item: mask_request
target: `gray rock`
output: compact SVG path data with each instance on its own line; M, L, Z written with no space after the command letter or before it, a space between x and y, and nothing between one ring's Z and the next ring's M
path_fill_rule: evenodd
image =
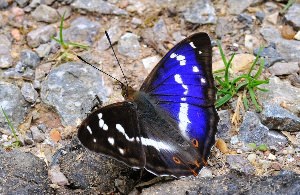
M20 151L16 149L8 152L0 149L0 187L0 194L54 194L54 190L50 187L50 183L47 172L47 167L44 161L34 155L30 153L25 153Z
M300 75L296 74L298 73L294 73L290 75L286 78L290 81L291 85L292 85L296 87L300 88Z
M141 51L140 52L141 48L138 40L138 36L132 33L125 33L120 39L118 45L118 52L123 55L131 58L135 59L139 58Z
M46 26L40 27L35 30L32 31L28 33L26 38L27 40L28 45L31 47L37 47L41 44L46 43L50 41L52 36L55 36L56 32L56 28L52 25L48 25Z
M287 110L283 108L278 105L272 104L265 104L264 107L263 111L261 114L262 119L262 123L268 127L270 129L274 129L282 131L289 131L291 132L296 131L300 131L300 118L295 115Z
M74 0L56 0L59 2L63 4L68 5L74 2Z
M283 148L288 142L287 138L281 133L277 131L271 130L269 130L266 141L267 146L271 147L269 148L274 148L278 150L278 148Z
M19 7L23 7L22 8L29 4L29 0L15 0Z
M116 191L123 194L128 194L134 187L136 180L133 178L139 178L140 171L136 171L121 163L117 161L99 154L92 153L81 147L78 147L78 139L74 140L73 141L74 146L70 146L70 148L76 148L76 150L70 151L68 152L59 159L59 163L61 171L66 177L69 183L77 189L81 189L84 190L85 194L99 194L99 192L104 193L110 193ZM74 194L74 190L73 192L65 193L68 194ZM80 160L75 160L79 157L77 156L81 156ZM71 162L77 162L75 163L69 163Z
M15 85L0 81L0 104L6 113L9 119L12 123L15 128L19 127L18 126L23 120L25 116L27 108L25 107L28 105L24 99L19 88ZM4 114L0 114L0 127L9 130L9 128L6 120L3 115Z
M33 18L37 21L49 23L53 23L58 21L60 19L59 15L56 10L51 7L50 7L46 5L42 4L43 5L40 5L31 13Z
M275 64L268 69L269 70L271 74L278 76L279 75L289 75L293 73L298 72L300 69L298 63L299 62L287 62L289 63L283 62L276 62Z
M9 0L0 0L0 9L3 9L8 7L9 5Z
M158 52L163 55L166 53L167 53L167 51L163 44L165 43L163 42L169 41L170 43L169 37L171 36L169 36L167 27L163 19L161 17L154 25L152 28L149 28L143 31L142 36L144 39L145 43L153 48Z
M255 17L262 23L265 17L265 13L261 11L257 11L255 14Z
M102 78L98 71L95 71L95 69L89 66L77 63L69 62L52 69L44 82L42 82L41 92L40 95L43 102L55 108L61 117L63 125L74 125L76 120L85 118L86 114L82 110L82 106L85 105L86 107L84 111L89 110L93 107L92 102L97 94L101 100L106 100L107 94L106 90L102 82Z
M10 68L4 71L2 75L1 75L2 77L18 79L33 80L34 78L34 71L30 68L23 68L26 66L22 63L20 62L18 62L15 68ZM18 64L18 68L17 66Z
M276 61L277 62L284 60L282 56L281 58L280 52L279 54L278 52L274 46L274 44L273 46L272 44L267 47L263 48L262 53L261 51L260 56L264 57L265 63L265 67L269 67L273 65ZM253 52L256 56L257 54L258 56L259 48L255 48Z
M183 14L186 21L191 22L189 23L204 24L215 24L217 20L214 7L210 0L199 0L197 1L192 1L192 2L186 9Z
M220 118L217 129L218 129L216 136L226 141L230 141L230 140L232 136L230 133L231 127L230 112L227 110L220 110L222 111L218 111L219 118Z
M28 67L34 69L38 66L40 62L40 58L34 51L30 50L23 50L20 55L20 60L23 65L27 68Z
M255 113L250 111L247 111L245 115L239 131L239 139L246 143L254 143L258 145L263 144L265 144L265 142L269 129L261 123L259 116Z
M107 30L107 32L110 38L111 42L113 45L118 41L121 36L122 32L118 24L114 24L116 25L112 25L112 27ZM110 46L107 38L105 33L99 41L97 41L96 46L97 44L96 48L98 51L102 51L107 50Z
M261 87L269 90L265 92L258 91L257 95L259 102L260 102L264 105L272 104L276 104L279 105L283 103L285 104L285 108L292 112L296 115L300 112L300 89L296 87L294 87L288 82L290 81L283 81L281 80L277 77L271 77L269 80L269 84L266 84L259 87Z
M299 30L300 28L300 17L299 19L300 11L300 2L297 2L293 4L288 10L284 17L285 17L286 20L292 24L295 28Z
M163 183L159 183L150 187L143 189L142 195L157 194L171 195L176 194L214 194L218 195L229 194L254 194L258 195L273 194L289 194L294 195L299 194L300 188L300 175L292 172L282 172L278 175L274 176L267 176L261 177L250 175L246 175L238 173L231 171L231 172L222 176L211 178L203 178L195 179L191 177L181 179Z
M218 38L220 38L227 34L233 33L232 32L233 26L232 22L230 22L228 17L219 17L216 25L216 34Z
M125 10L121 9L114 5L106 1L102 0L75 0L71 5L72 7L76 9L80 9L91 12L94 12L101 15L104 14L124 15L127 15L127 13Z
M51 45L49 44L42 44L38 47L37 47L35 51L36 51L39 57L43 58L49 55L51 51Z
M241 155L227 155L226 157L227 162L229 165L231 169L244 173L248 175L253 175L255 173L255 169L247 159Z
M228 7L228 11L230 14L234 14L236 15L240 14L248 8L253 2L253 0L244 0L242 4L239 0L228 0L227 3Z
M22 87L21 90L23 96L27 102L34 103L36 102L38 95L37 91L36 91L31 83L25 82Z
M266 41L270 43L275 43L276 45L276 49L286 61L300 61L300 52L299 41L295 40L289 40L282 38L280 32L274 27L268 26L270 27L267 27L261 28L260 32Z
M10 52L11 46L11 42L8 38L8 37L2 34L0 34L0 68L7 68L12 66L12 58Z
M36 126L34 126L30 127L30 129L32 134L32 138L35 142L40 143L44 141L45 139L45 134L40 131Z
M238 20L239 21L245 23L247 25L251 25L253 22L252 16L244 13L240 13L242 14L239 14L237 18Z
M47 76L50 71L52 67L52 65L49 61L48 63L45 63L38 66L35 71L35 80L41 80L43 79Z
M40 0L42 5L43 4L49 5L53 4L54 1L57 1L55 0Z
M68 19L71 15L72 11L72 8L69 6L61 6L63 7L59 7L57 10L60 16L62 17L64 14L64 19Z
M92 21L85 17L79 17L72 21L70 27L64 30L63 33L64 40L67 42L73 42L81 44L90 46L93 45L94 42L99 32L100 26L101 25L97 22Z

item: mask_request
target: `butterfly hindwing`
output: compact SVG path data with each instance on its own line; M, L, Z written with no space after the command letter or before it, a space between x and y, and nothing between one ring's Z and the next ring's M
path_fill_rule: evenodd
M157 107L165 111L167 115L175 121L177 125L177 129L183 137L191 143L198 152L199 156L195 156L195 159L200 159L202 163L206 163L207 158L214 141L214 137L217 129L218 117L214 107L215 97L215 90L211 67L212 55L210 39L206 33L199 33L191 36L179 43L167 53L149 75L143 84L140 90L147 94ZM142 126L140 131L144 132ZM160 131L154 129L151 131ZM173 132L175 130L168 129Z
M132 167L139 168L143 168L145 164L144 152L139 139L140 135L135 106L129 102L120 102L118 103L112 104L97 110L92 113L83 121L78 130L78 137L82 144L89 149L96 152L113 157L118 160Z

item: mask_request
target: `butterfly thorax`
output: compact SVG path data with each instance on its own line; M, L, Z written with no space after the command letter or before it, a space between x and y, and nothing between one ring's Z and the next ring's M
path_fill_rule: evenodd
M121 88L122 86L122 91L121 93L124 98L128 101L134 101L135 98L137 94L137 91L131 87L130 86L122 85Z

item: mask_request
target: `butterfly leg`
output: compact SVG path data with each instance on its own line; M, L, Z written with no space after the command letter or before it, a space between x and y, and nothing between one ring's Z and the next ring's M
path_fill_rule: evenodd
M93 106L90 111L91 113L93 111L101 108L103 104L103 102L99 97L98 95L95 95L95 97L93 101Z

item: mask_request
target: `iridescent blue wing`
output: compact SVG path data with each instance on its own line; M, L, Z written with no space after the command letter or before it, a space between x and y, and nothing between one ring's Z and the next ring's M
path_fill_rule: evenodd
M185 39L179 43L167 53L149 75L143 84L140 90L146 93L152 101L175 121L178 125L178 129L183 137L190 141L198 152L203 163L205 164L211 148L215 141L214 137L217 130L218 116L214 107L215 99L215 90L212 72L212 50L209 36L205 33L197 33Z

